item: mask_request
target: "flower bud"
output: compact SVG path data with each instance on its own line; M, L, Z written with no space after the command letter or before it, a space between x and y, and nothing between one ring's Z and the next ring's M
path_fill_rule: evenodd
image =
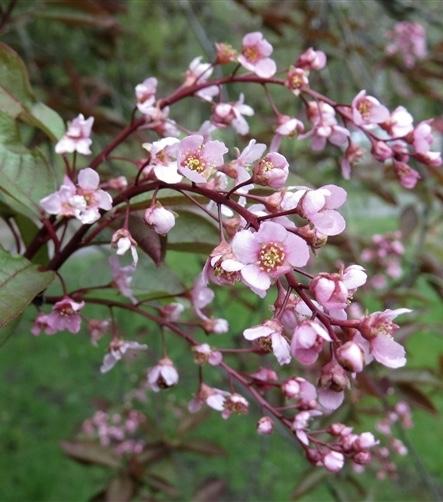
M364 356L363 352L359 346L354 342L348 341L337 349L336 354L337 360L342 367L351 372L356 373L361 372L364 367Z
M344 458L343 454L335 451L331 451L323 457L323 464L325 468L331 472L339 472L343 468L344 464Z
M357 450L366 450L378 444L378 442L375 438L373 434L369 432L366 432L359 435L354 442L353 447Z
M223 43L216 43L216 64L227 64L236 60L237 55L237 51L229 44Z
M353 460L356 464L362 465L366 465L370 463L371 459L371 453L368 451L361 451L354 455Z
M294 378L291 378L287 380L282 384L282 391L285 397L291 399L299 396L300 390L300 385L298 381Z
M260 435L268 435L272 434L273 430L273 421L270 417L266 416L262 416L259 420L257 424L257 433Z
M377 161L382 162L383 162L393 157L393 152L391 148L383 141L373 141L372 144L371 152L373 156Z
M289 172L288 168L289 166L288 162L284 156L276 152L272 152L268 154L256 164L253 169L253 177L252 175L253 182L265 186L277 189L283 187L287 179Z
M165 208L159 204L149 207L145 212L144 216L145 222L154 227L154 229L158 234L163 235L167 234L175 225L175 217L173 213Z

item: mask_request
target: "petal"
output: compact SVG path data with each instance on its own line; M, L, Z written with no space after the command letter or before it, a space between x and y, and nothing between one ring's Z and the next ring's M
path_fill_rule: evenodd
M223 157L228 151L226 146L223 142L216 140L218 141L210 141L205 144L203 148L202 156L211 166L216 167L221 165L225 162Z
M309 252L309 248L306 242L300 237L291 233L288 233L288 236L285 242L285 247L287 254L287 259L289 263L293 266L302 267L306 265L310 257Z
M206 400L206 404L213 409L217 411L222 411L224 408L224 403L225 399L223 395L217 393L210 395Z
M78 176L78 185L82 188L86 190L97 190L100 181L98 173L94 170L90 168L86 168L79 171Z
M106 354L103 360L103 362L100 368L100 373L105 373L109 371L114 367L118 360L111 354L109 353L107 354Z
M277 67L275 61L270 58L265 58L258 61L255 65L254 71L259 77L264 78L269 78L273 76L277 71Z
M177 167L175 163L166 165L155 165L153 169L155 174L156 178L161 181L172 184L181 182L182 176L178 174Z
M244 281L247 285L262 291L269 289L271 282L270 277L266 273L262 271L256 265L253 264L245 266L241 271L241 274Z
M291 357L289 345L286 339L281 335L277 333L273 333L271 338L272 342L272 350L280 365L289 364L291 360Z
M318 399L321 405L328 410L332 411L338 408L342 403L344 399L344 391L336 392L329 389L320 389L318 393Z
M234 272L239 271L243 268L244 264L240 262L232 259L226 259L228 260L224 260L221 264L221 268L226 271L229 272Z
M97 197L98 207L105 210L110 210L112 207L112 198L110 194L103 190L100 189L95 192L96 199Z
M318 353L315 349L309 348L311 349L296 348L296 349L292 351L293 356L302 364L308 366L314 364L317 360L319 356L319 351Z
M386 335L377 335L371 342L372 354L377 361L387 367L392 368L398 368L404 366L406 363L406 357L405 349L391 337Z
M179 378L177 370L172 366L167 365L163 365L161 369L161 375L168 386L171 386L177 383Z
M344 231L346 227L346 222L342 215L336 211L330 209L326 209L316 214L310 215L309 218L312 223L313 223L317 230L325 235L330 236L337 235Z
M232 242L232 249L234 254L241 262L246 264L251 263L255 263L259 247L258 246L255 238L257 234L253 234L250 230L242 230L236 234Z
M245 339L250 341L255 340L259 338L266 337L272 334L274 331L273 329L267 326L261 325L255 327L244 330L243 335Z
M275 241L278 242L284 242L288 236L287 230L281 225L277 223L271 222L266 221L260 225L259 229L255 236L257 242L263 243Z
M346 202L347 196L347 192L342 188L332 184L326 185L322 187L330 192L330 195L326 199L326 203L325 207L328 209L335 209L342 206Z

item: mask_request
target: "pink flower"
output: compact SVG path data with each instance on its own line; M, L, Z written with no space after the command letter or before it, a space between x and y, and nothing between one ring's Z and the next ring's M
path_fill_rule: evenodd
M323 457L322 462L325 468L329 471L334 473L338 472L343 468L344 464L344 456L342 453L335 451L331 450Z
M178 168L176 159L179 141L177 138L171 137L167 137L150 144L145 142L142 146L149 152L151 156L149 164L146 169L148 174L152 171L157 179L166 183L178 183L182 180L182 176L178 172Z
M298 58L295 66L309 70L321 70L325 67L327 63L327 59L326 54L322 51L314 50L311 46L303 53Z
M157 392L161 389L169 388L177 384L179 377L178 373L173 363L169 358L165 357L159 361L157 365L150 369L147 376L149 385L151 389L155 392Z
M311 282L310 287L317 301L326 309L330 312L333 312L342 317L342 309L346 308L348 304L348 300L357 288L365 284L367 277L364 268L358 265L352 265L344 269L341 274L329 274L323 273L316 276Z
M47 331L47 334L53 334L53 333L66 330L74 334L78 333L80 331L81 323L81 318L77 311L82 309L85 303L83 302L77 302L66 296L61 300L54 304L52 311L47 318L48 327L50 332Z
M289 399L297 399L297 405L299 409L311 409L316 407L317 391L315 386L305 379L301 377L293 377L285 381L282 385L282 391L285 397Z
M349 371L354 373L362 371L364 367L365 361L364 354L362 350L358 344L352 341L348 341L341 346L336 350L336 354L337 360L342 367Z
M120 339L111 341L108 352L105 356L102 364L100 368L100 373L105 373L111 370L115 365L119 361L123 358L132 358L136 356L140 351L144 351L148 349L148 346L144 344L140 344L137 342L130 341L126 341Z
M158 202L154 205L145 210L144 218L147 224L152 225L156 233L160 235L165 235L174 227L175 223L175 217L173 213L165 208Z
M55 152L58 154L78 152L83 155L87 155L91 154L90 148L92 141L90 138L92 126L94 121L94 117L84 118L83 114L80 114L68 124L67 132L58 142L55 147Z
M179 320L184 310L184 306L180 303L170 303L159 308L160 313L166 320L174 322Z
M110 320L102 320L90 319L88 322L88 330L92 345L97 346L100 339L105 335L109 328L111 324Z
M152 108L155 102L155 98L157 87L158 82L156 78L152 77L146 79L135 87L135 91L137 102L137 106L138 110L142 113L151 113Z
M398 330L399 326L393 323L393 319L402 314L411 312L411 309L400 309L392 310L388 309L382 312L375 312L366 317L362 320L361 329L362 334L369 343L369 347L359 335L355 336L355 340L362 345L363 350L369 350L371 355L380 363L390 368L399 368L406 364L405 350L400 344L393 339L393 334Z
M225 163L223 157L228 151L224 143L220 141L211 141L205 142L204 136L198 135L192 135L183 139L179 144L177 161L178 163L178 171L190 180L196 183L205 183L214 170Z
M251 341L256 341L261 348L267 351L272 350L280 365L289 364L291 357L289 348L289 344L286 339L282 334L283 328L280 322L274 319L265 322L264 324L260 325L244 330L243 335L246 340Z
M242 52L238 59L239 63L248 70L253 72L262 78L270 78L275 74L277 69L274 61L269 57L273 51L272 45L264 38L262 33L258 32L252 32L245 35L243 39Z
M383 127L387 130L392 137L403 137L409 134L414 129L413 124L413 118L411 114L403 106L399 106L391 113L390 117L386 122Z
M352 102L352 117L355 124L359 126L370 126L388 121L390 116L389 110L375 98L367 95L365 90L361 90L355 97Z
M122 267L119 262L118 258L115 256L111 256L109 259L109 263L111 268L112 278L114 283L122 295L130 299L134 304L137 303L137 299L134 297L131 285L133 278L133 274L136 268L132 265Z
M393 30L387 33L392 42L385 48L388 55L398 54L402 57L406 67L411 68L415 65L416 61L426 58L427 54L426 39L426 32L424 26L418 23L407 21L404 21L395 23Z
M428 152L431 149L433 141L432 129L430 121L422 121L414 128L412 136L412 143L414 148L417 153L424 154Z
M189 86L199 83L201 84L207 82L213 71L213 66L208 63L201 63L202 57L196 57L191 62L186 73L184 85ZM219 94L219 87L215 85L206 87L195 93L197 96L206 101L212 101L213 98Z
M229 392L224 391L216 388L212 388L207 385L203 383L200 386L199 390L192 400L189 402L188 409L191 413L195 413L199 411L205 404L211 408L217 411L223 411L225 399L230 395Z
M221 170L231 177L235 179L235 185L239 184L251 178L249 169L252 164L261 157L266 149L266 144L256 143L256 139L252 139L241 153L237 149L237 158L233 161L219 168ZM253 188L254 184L249 184L238 189L237 193L248 193L249 190Z
M207 282L211 282L218 285L234 285L240 278L240 273L237 271L231 271L225 270L225 262L229 264L229 260L234 258L230 244L226 242L221 242L211 253L204 267L203 272Z
M64 183L57 192L51 194L41 200L40 204L45 211L49 214L68 216L74 216L84 224L92 224L100 218L100 209L109 210L112 208L112 198L108 193L99 188L100 181L98 173L90 168L86 168L79 171L78 176L78 184L76 187L69 178L65 177Z
M249 404L247 400L242 396L236 393L229 394L224 396L223 395L222 409L220 409L220 394L216 395L212 395L208 397L207 401L207 405L214 409L218 411L222 411L222 418L227 419L233 414L247 414L249 409Z
M201 364L208 363L213 366L217 366L222 362L223 358L222 353L219 351L213 350L208 344L204 343L205 344L195 345L192 349L194 353L194 360L197 364Z
M239 135L246 135L249 131L249 126L244 116L254 116L254 109L244 103L244 95L240 94L239 100L233 103L220 103L215 106L211 121L218 127L225 127L231 125Z
M258 231L244 230L237 233L232 242L232 249L236 260L232 260L229 264L231 271L240 270L243 281L256 292L263 295L269 288L272 281L291 270L292 267L304 267L309 259L309 249L305 241L299 237L289 232L280 224L272 222L263 222Z
M272 434L274 424L272 419L268 416L263 416L258 420L257 425L257 433L260 435L268 435Z
M116 255L124 255L130 249L134 266L138 263L137 243L132 237L129 231L124 228L122 228L113 233L111 240L111 244L116 250Z
M311 365L316 362L323 347L324 341L330 342L331 339L326 329L317 322L310 320L305 320L296 327L294 331L291 343L291 355L304 365Z
M320 410L306 410L300 412L295 415L292 427L299 441L306 446L309 445L309 438L306 431L309 425L309 421L313 418L322 414Z
M284 156L276 152L269 153L254 166L252 179L256 183L276 189L281 188L285 185L289 172L289 166L288 162Z
M296 136L304 131L304 124L300 120L295 117L293 117L286 115L280 115L278 118L278 126L275 132L282 136Z
M303 139L312 137L311 147L315 151L320 151L325 148L327 141L336 146L340 146L346 143L351 133L345 128L338 125L334 108L321 100L318 104L315 100L308 103L308 116L313 125L312 129L298 138Z
M345 190L335 185L326 185L316 190L308 189L302 189L295 192L286 192L283 198L281 205L282 210L288 210L298 208L303 216L311 222L320 233L330 236L339 234L346 228L346 223L343 217L335 210L343 205L347 199L347 194Z
M394 165L393 163L395 173L399 180L402 186L407 189L413 189L421 178L420 174L414 169L410 167L407 163L403 162L394 161Z
M298 96L303 88L308 86L309 84L308 76L308 72L301 68L290 66L288 74L285 83L286 87L292 91L294 95Z
M39 313L34 321L33 326L31 330L32 336L36 336L40 335L43 330L48 336L56 333L56 330L53 329L50 323L51 319L48 314Z

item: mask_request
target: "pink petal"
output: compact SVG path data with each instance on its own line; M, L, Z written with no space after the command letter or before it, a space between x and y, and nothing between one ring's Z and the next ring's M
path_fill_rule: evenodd
M225 162L223 157L228 151L227 147L223 142L219 141L209 141L203 146L203 150L202 155L207 162L213 167L216 167L221 165Z
M247 230L242 230L236 234L232 242L232 249L234 254L241 262L246 264L251 263L256 263L257 255L259 248L255 239L255 235L251 231Z
M254 71L259 77L264 78L269 78L273 76L277 71L277 67L275 61L269 58L265 58L258 61L255 65Z
M272 334L274 331L273 329L267 326L261 325L255 327L244 330L243 335L245 339L250 341L255 340L262 337L266 337Z
M318 399L321 405L328 410L332 411L338 408L342 403L344 399L344 391L336 392L329 389L320 389L318 393Z
M306 265L310 257L309 252L309 248L306 242L300 237L289 232L285 242L285 247L287 254L287 259L289 263L293 266L302 267Z
M404 366L406 363L406 357L405 349L391 337L386 335L377 335L371 342L372 354L377 361L387 367L392 368L398 368Z
M100 180L98 173L94 170L90 168L86 168L79 171L78 178L78 185L82 188L86 190L95 190L98 188Z
M326 185L322 187L330 192L330 194L326 200L325 208L330 209L336 209L342 206L346 202L347 196L347 192L342 188L336 185L330 184L331 185Z
M330 236L337 235L344 231L346 227L346 222L341 214L334 210L326 209L320 212L309 216L310 221L313 223L317 230L325 235Z
M277 333L273 333L271 338L272 342L272 346L273 352L278 361L280 365L289 364L291 360L290 350L289 345L286 339L281 335Z
M279 242L284 242L288 236L288 232L282 225L272 222L268 222L266 221L260 225L259 229L255 236L256 241L262 243L270 242L274 241Z
M262 271L254 264L246 265L241 271L241 275L245 283L253 288L263 291L269 289L271 282L270 277L266 273Z

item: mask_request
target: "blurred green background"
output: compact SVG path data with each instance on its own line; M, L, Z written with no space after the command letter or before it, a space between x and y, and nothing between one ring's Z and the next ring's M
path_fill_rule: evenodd
M152 74L159 78L160 95L166 95L179 84L187 65L196 55L212 60L214 41L226 41L238 47L243 34L260 28L273 43L280 67L289 65L303 49L312 45L327 52L330 63L328 69L312 79L314 87L341 102L348 102L361 87L379 96L391 108L404 102L418 120L441 113L440 81L403 71L398 63L383 64L384 33L399 19L417 19L426 26L436 63L443 61L438 37L442 26L441 2L357 1L344 2L213 0L204 1L18 0L9 24L3 27L2 40L17 50L28 66L32 83L42 99L68 120L79 112L96 116L94 143L95 152L127 121L134 103L133 86ZM141 368L121 364L104 377L98 371L107 342L94 349L84 331L77 336L31 337L30 328L35 309L31 309L18 323L2 333L0 357L0 499L6 501L89 501L110 480L110 470L77 464L64 455L58 443L75 435L82 421L104 402L119 404L138 380ZM307 464L287 434L282 430L270 437L257 437L254 428L260 411L252 408L250 418L234 417L225 423L215 412L201 426L198 435L223 447L227 455L208 459L187 453L173 456L165 467L168 478L179 487L179 500L192 500L197 487L212 479L223 481L222 493L211 500L250 501L287 501L307 471ZM335 500L435 500L443 495L443 430L438 412L443 412L442 388L434 387L425 396L433 402L414 402L414 428L406 432L409 455L401 459L397 480L375 481L370 471L361 477L361 487L336 481L333 476L326 477L301 498L306 501ZM422 215L433 180L426 179L416 195L406 195L393 184L379 185L381 174L371 164L363 164L352 181L343 183L352 194L345 210L349 234L365 240L369 235L397 229L403 209L413 204ZM441 377L443 348L441 296L423 276L410 285L416 296L404 294L403 303L416 308L418 328L408 340L408 368L430 368ZM168 347L181 375L182 385L176 390L148 397L147 409L169 428L170 405L186 404L195 389L195 369L185 347L171 337ZM286 142L283 149L295 166L295 175L315 184L341 182L335 150L313 155L306 142ZM143 274L135 285L146 293L156 280L191 284L205 257L171 251L165 264L178 276L173 279L169 271L156 271L146 257L142 262ZM247 317L225 292L218 291L214 311L229 319L233 341L244 328L263 320L268 312L263 303L243 292L239 296L255 303ZM106 275L102 251L78 255L62 271L72 289L90 283L99 284ZM252 136L269 143L272 121L261 89L247 89L246 100L261 118L251 121ZM128 337L147 332L151 364L160 352L157 328L126 313L116 314ZM171 114L189 129L197 128L210 111L207 106L194 100L182 103ZM278 106L288 114L297 114L300 104L281 91L271 91ZM420 237L412 235L408 248L406 271L412 273ZM438 232L431 232L424 246L439 261ZM381 305L378 299L365 294L360 298L365 308L376 309ZM108 313L100 307L87 307L86 316L101 319ZM357 430L373 429L374 417L361 416ZM105 168L117 174L128 167L113 160ZM140 157L140 147L131 145L124 154ZM229 88L229 99L236 99L239 89ZM336 255L326 253L325 262L331 264ZM169 496L158 494L156 500L167 500ZM227 346L226 340L210 342ZM235 137L226 132L226 142ZM150 271L159 275L148 280Z

